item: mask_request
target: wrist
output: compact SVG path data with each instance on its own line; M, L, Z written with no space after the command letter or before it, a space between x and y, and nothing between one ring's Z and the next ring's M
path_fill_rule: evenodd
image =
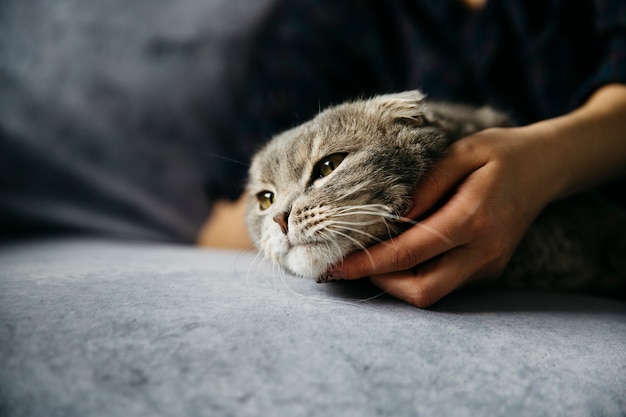
M598 90L583 106L568 114L520 128L527 132L529 137L534 138L539 146L541 159L552 165L552 190L554 199L559 199L598 185L608 180L624 175L626 170L626 86L618 85L609 85Z
M576 152L564 137L564 132L560 131L558 126L550 122L546 121L522 127L516 128L520 133L522 142L520 146L524 149L520 152L528 166L528 175L534 176L536 180L534 193L546 204L565 197L573 193L576 188L576 178L574 174L576 165Z

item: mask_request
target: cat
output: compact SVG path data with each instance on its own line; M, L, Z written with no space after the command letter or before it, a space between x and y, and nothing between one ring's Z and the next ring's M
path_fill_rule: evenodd
M452 103L427 102L421 92L415 90L344 103L324 110L311 120L276 136L255 154L249 171L246 221L252 241L266 257L293 274L325 281L330 268L351 253L396 236L412 225L400 220L411 205L412 192L427 170L443 155L450 144L463 137L489 127L513 126L507 115L487 107L476 108ZM626 214L621 210L587 193L550 205L533 223L498 281L499 285L511 288L577 290L604 292L622 291L626 284Z

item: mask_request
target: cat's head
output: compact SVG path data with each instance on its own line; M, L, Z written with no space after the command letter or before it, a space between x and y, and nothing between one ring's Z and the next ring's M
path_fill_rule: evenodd
M323 111L310 121L274 137L254 158L249 173L247 219L250 235L259 249L270 259L295 274L316 279L350 253L394 236L402 230L402 224L395 221L410 208L412 191L424 172L443 151L447 142L442 130L428 123L424 97L418 90L343 104Z

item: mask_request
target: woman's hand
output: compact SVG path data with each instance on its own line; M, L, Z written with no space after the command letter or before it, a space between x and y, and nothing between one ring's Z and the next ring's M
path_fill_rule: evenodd
M568 115L520 128L496 128L483 131L460 140L451 146L446 156L431 169L414 194L414 206L406 217L419 218L439 202L440 207L398 237L349 256L331 272L334 279L355 279L369 276L372 282L385 291L418 307L427 307L451 292L472 282L497 278L510 259L517 245L536 216L551 201L622 173L626 162L626 86L612 85L599 90L583 107Z
M441 207L396 238L368 249L368 253L360 252L348 257L332 275L350 279L368 276L374 284L391 294L419 307L427 307L452 291L474 281L497 277L505 267L519 241L538 213L551 198L551 187L545 187L543 175L539 177L535 149L527 143L523 129L489 129L463 139L453 144L444 158L430 170L414 194L414 207L405 217L418 218L438 202L445 200Z

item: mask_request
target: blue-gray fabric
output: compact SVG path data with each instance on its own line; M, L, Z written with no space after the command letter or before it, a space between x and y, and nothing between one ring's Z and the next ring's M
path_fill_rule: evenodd
M428 310L420 310L386 296L358 302L377 293L369 287L347 283L320 284L281 274L250 253L210 251L182 246L74 239L11 243L0 246L0 414L4 417L41 416L51 417L128 416L264 416L430 416L530 416L626 416L626 303L586 296L486 290L456 293Z
M97 0L86 2L79 0L0 0L0 234L78 232L138 239L192 242L216 197L211 184L228 184L234 194L242 191L244 177L232 178L231 166L246 165L247 161L233 161L231 128L237 120L242 76L251 38L259 21L263 19L272 0L161 0L149 1Z

